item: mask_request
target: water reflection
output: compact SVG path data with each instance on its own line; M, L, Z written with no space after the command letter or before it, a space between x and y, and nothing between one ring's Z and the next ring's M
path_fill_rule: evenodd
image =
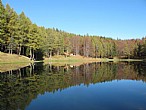
M32 100L37 98L39 94L44 94L47 98L46 93L47 92L52 94L57 93L70 87L77 86L81 88L84 84L85 87L92 87L93 84L99 85L105 82L111 82L120 80L124 82L120 84L122 85L127 80L139 80L144 82L145 85L146 77L146 72L145 63L128 63L124 62L126 63L98 63L86 64L78 66L65 65L61 66L55 66L51 64L45 65L45 66L41 63L36 63L35 65L31 65L24 68L13 71L6 72L0 74L0 110L17 110L19 109L24 110L32 101ZM113 84L109 87L113 87L117 85L114 82L110 84ZM94 103L96 102L91 102Z

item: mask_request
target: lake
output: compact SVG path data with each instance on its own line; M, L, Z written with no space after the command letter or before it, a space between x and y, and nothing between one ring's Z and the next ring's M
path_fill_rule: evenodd
M146 64L143 62L123 62L117 63L109 62L107 63L99 63L83 64L79 66L66 64L62 65L53 65L52 63L44 65L43 63L37 63L17 70L13 70L5 72L0 72L0 110L146 110Z

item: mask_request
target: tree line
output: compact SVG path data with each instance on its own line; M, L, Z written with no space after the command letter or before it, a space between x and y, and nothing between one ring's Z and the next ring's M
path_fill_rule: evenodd
M31 21L25 14L24 12L17 14L14 9L9 6L9 3L5 6L3 5L1 0L0 1L0 51L12 54L14 53L20 55L24 55L29 57L32 59L40 59L44 57L42 56L49 57L56 55L71 55L69 54L77 55L81 55L86 57L103 58L105 57L110 58L116 57L125 58L145 58L146 54L146 38L140 39L121 40L117 39L117 40L110 38L108 38L101 36L82 35L78 35L71 33L65 32L61 30L55 28L51 29L52 28L46 28L42 26L38 26Z

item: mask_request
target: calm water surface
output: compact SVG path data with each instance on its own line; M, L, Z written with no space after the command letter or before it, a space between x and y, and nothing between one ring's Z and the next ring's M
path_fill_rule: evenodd
M0 110L146 110L146 63L135 63L137 62L130 63L98 63L86 64L79 66L68 65L60 66L53 66L52 64L44 65L40 63L33 65L17 70L9 71L4 73L0 73Z

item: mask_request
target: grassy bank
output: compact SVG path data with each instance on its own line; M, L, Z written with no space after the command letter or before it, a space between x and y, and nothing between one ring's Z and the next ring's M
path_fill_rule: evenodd
M54 56L51 58L45 58L44 62L46 63L50 62L57 63L68 63L66 64L70 63L69 64L81 63L85 63L100 62L111 62L109 61L114 62L127 61L131 62L129 61L141 61L143 60L133 59L121 59L115 58L111 59L105 58L94 58L88 57L78 56L80 55L75 56L65 57L60 55L58 56Z
M0 64L13 63L20 63L31 62L29 58L24 56L13 54L9 54L0 52Z
M88 62L97 61L101 61L105 59L95 58L90 58L89 56L89 58L77 55L75 56L66 57L59 55L58 56L54 56L50 58L45 58L44 62L49 62L47 61L52 62Z
M106 62L113 61L111 62L127 61L140 61L142 60L128 59L121 59L113 58L115 59L101 58L93 58L80 56L78 55L74 56L66 57L60 55L58 56L54 56L51 58L45 58L44 63L45 64L52 63L54 65L65 65L67 64L79 66L79 65L87 63L100 62ZM14 70L30 65L30 63L33 63L28 57L16 55L17 54L11 54L13 55L9 54L0 52L0 72L6 72L4 71ZM36 62L38 62L37 60Z
M15 54L10 55L12 54L9 54L0 52L0 72L4 72L12 70L15 70L29 65L31 62L29 58L24 56L20 56Z

